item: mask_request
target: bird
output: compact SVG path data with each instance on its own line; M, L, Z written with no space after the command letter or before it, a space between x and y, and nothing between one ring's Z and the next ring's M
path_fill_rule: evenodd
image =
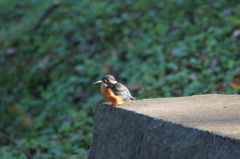
M112 108L116 107L118 104L122 104L126 101L132 99L136 99L136 98L132 96L127 87L122 84L118 82L117 81L114 76L110 75L104 75L101 79L93 83L94 84L101 84L100 89L100 91L103 97L107 100L113 103L108 107Z

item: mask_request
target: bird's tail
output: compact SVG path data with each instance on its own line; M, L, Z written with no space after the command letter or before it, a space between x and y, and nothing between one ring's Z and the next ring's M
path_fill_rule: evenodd
M136 100L136 98L132 96L130 96L130 99L132 99Z

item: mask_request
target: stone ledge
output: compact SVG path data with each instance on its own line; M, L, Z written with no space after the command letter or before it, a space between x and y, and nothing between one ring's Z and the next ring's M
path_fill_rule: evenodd
M198 96L167 98L150 99L131 101L126 103L115 109L110 110L106 104L98 105L95 111L94 129L89 159L174 159L240 159L240 95L198 95Z

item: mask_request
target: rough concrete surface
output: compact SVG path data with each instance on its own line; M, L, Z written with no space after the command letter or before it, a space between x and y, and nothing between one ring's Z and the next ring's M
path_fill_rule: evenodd
M107 104L98 105L95 111L94 129L90 152L89 159L240 159L240 95L198 95L196 96L182 97L149 99L130 101L113 109L109 109Z

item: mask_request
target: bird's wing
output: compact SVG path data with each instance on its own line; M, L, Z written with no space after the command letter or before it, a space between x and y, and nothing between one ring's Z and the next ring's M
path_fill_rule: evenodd
M127 88L127 87L120 83L115 83L117 84L112 84L108 85L110 89L111 88L112 89L115 95L120 96L126 101L127 100L130 98L135 99L133 96L132 98L132 96Z

